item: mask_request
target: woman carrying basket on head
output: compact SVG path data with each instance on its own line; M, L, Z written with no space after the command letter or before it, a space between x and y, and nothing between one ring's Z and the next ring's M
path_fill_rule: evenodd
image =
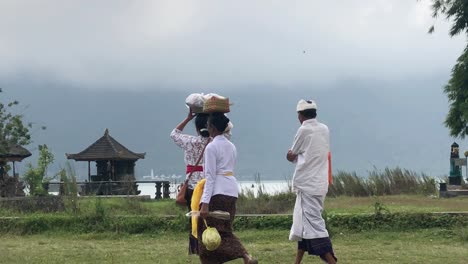
M200 216L206 220L206 224L211 227L215 227L221 236L221 243L217 249L211 251L206 248L201 241L203 232L206 228L204 221L198 221L197 235L199 240L199 254L201 262L205 264L218 263L222 263L239 258L243 258L245 264L254 264L259 262L251 257L239 240L233 233L232 226L236 211L236 202L238 195L238 184L234 174L237 153L234 144L229 141L224 134L225 131L228 126L229 120L223 113L212 113L208 120L208 129L213 140L207 145L204 155L204 165L205 181L200 202ZM218 210L227 212L231 215L229 220L224 220L208 216L209 212ZM203 181L196 188L198 189Z
M186 177L191 176L188 180L188 187L185 196L187 203L188 210L191 211L190 206L194 188L199 181L204 178L203 173L203 150L205 146L209 141L209 133L207 127L208 114L200 113L196 114L189 110L187 117L169 134L176 144L184 150L184 159L186 166ZM189 254L198 254L198 240L189 233ZM190 135L182 133L185 127L194 117L195 119L195 125L197 133L197 136ZM201 157L200 161L196 164L200 157Z

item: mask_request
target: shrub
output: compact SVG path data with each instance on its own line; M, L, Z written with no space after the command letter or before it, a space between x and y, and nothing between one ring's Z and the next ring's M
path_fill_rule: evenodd
M2 200L0 202L0 207L9 209L13 212L26 213L32 213L39 212L44 213L59 212L64 210L65 206L63 199L63 197L57 196L44 196L40 197L24 197L16 199Z
M371 196L376 195L380 196L385 195L414 194L422 194L427 195L436 194L437 190L436 183L436 179L428 176L423 173L419 174L409 170L402 169L398 167L393 169L386 168L382 171L375 169L369 172L367 177L358 176L355 172L352 173L340 171L333 177L333 184L329 186L328 196L334 197L343 195L348 196Z
M48 195L47 188L44 188L44 185L46 185L49 179L46 179L46 175L48 166L54 161L54 157L52 153L48 149L47 145L39 145L39 156L36 167L33 167L30 163L27 165L28 169L24 175L24 180L29 190L29 195L34 196L43 196Z
M58 174L60 178L60 182L64 183L60 187L60 193L64 198L65 196L66 208L71 213L75 214L79 212L78 195L78 187L76 179L76 172L68 161L65 169L61 169Z
M238 214L280 214L284 213L291 212L294 206L295 201L296 197L295 193L291 192L285 192L269 195L271 194L265 193L257 196L253 195L251 190L246 191L248 192L242 191L240 194L237 201L237 210Z
M0 233L24 234L33 234L47 232L86 233L112 232L133 234L142 233L157 233L171 231L181 232L187 229L187 219L181 215L177 217L126 216L100 218L96 216L44 215L38 215L33 217L17 218L0 218ZM468 216L460 214L435 214L419 213L415 214L403 213L392 214L388 213L379 215L375 214L340 215L324 214L328 229L331 235L339 230L352 230L356 231L373 230L391 231L400 230L412 230L434 228L461 230L460 237L466 241L466 227L468 223ZM292 223L292 216L288 215L280 216L261 216L257 217L247 216L239 216L234 219L234 230L257 229L290 230Z

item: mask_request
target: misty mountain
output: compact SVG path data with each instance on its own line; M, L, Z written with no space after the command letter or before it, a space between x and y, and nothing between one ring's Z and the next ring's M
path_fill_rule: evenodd
M103 135L107 127L114 138L134 152L146 152L146 158L137 162L136 172L138 176L148 175L153 168L156 174L184 174L183 152L169 138L170 131L188 114L184 102L187 95L194 92L215 92L229 97L233 104L229 116L234 124L232 139L238 150L238 161L237 174L239 178L251 180L256 172L260 173L263 179L282 179L291 177L293 166L284 158L299 125L295 108L297 101L302 98L315 99L318 105L318 120L328 125L331 132L331 144L333 159L333 170L356 171L361 175L374 168L380 169L397 166L437 176L449 173L449 147L453 141L443 123L448 107L446 98L441 89L445 81L438 77L431 80L375 81L346 80L319 87L266 87L256 86L225 90L221 92L213 90L171 90L166 87L157 91L115 91L79 89L70 85L52 81L40 81L30 77L25 77L1 82L4 99L17 99L24 107L25 120L48 126L46 131L33 131L34 143L27 147L33 152L33 157L18 164L20 172L24 171L26 162L35 162L38 144L47 144L57 158L51 170L51 174L66 164L65 153L78 153ZM87 162L73 163L82 178L87 174ZM185 130L189 133L194 133L192 122ZM462 153L464 151L463 142L459 141Z

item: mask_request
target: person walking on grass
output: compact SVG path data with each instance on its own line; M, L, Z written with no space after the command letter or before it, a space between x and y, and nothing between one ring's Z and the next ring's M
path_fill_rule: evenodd
M198 159L203 153L203 149L209 140L209 133L207 128L208 114L201 113L195 114L190 109L187 117L180 122L172 131L170 135L176 145L184 150L184 159L186 167L187 178L192 172L192 175L188 182L188 187L185 196L187 203L188 210L191 211L190 207L194 188L199 181L204 178L203 171L203 158L200 162L199 165L195 166ZM198 254L198 240L189 233L189 249L188 251L189 255ZM195 117L195 126L197 134L196 136L182 133L185 127Z
M203 180L196 187L193 199L196 201L198 195L200 195L200 216L206 220L208 226L216 228L221 236L221 243L219 247L213 251L208 250L202 243L202 235L206 227L203 220L198 220L198 224L199 254L201 263L206 264L224 263L235 259L242 258L245 264L256 264L259 262L252 258L244 247L241 242L233 233L233 222L236 212L236 203L239 191L237 181L234 175L237 153L235 145L227 139L224 133L229 123L229 119L222 113L212 113L208 120L208 129L213 139L211 143L207 145L204 156L204 171L206 181L202 187ZM215 218L209 216L209 212L218 210L229 212L230 216L229 220L224 220Z
M330 150L329 135L329 130L327 126L321 123L316 120L317 110L317 105L313 100L301 100L298 103L296 108L299 121L301 124L297 132L291 148L286 155L287 160L296 164L292 185L293 189L296 193L296 199L293 216L293 222L290 233L289 240L294 241L298 241L298 247L295 262L295 264L300 264L306 251L311 255L318 255L325 263L333 264L337 262L325 223L322 215L324 200L328 190L328 154Z

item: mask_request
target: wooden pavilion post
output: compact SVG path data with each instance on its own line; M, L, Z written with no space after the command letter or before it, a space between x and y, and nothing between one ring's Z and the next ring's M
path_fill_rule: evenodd
M91 161L88 161L88 182L92 181L90 179L91 175L91 171L90 166Z
M112 167L112 172L111 181L115 181L115 161L113 160L111 161Z
M13 177L17 176L16 175L15 168L15 161L12 161L13 165Z

